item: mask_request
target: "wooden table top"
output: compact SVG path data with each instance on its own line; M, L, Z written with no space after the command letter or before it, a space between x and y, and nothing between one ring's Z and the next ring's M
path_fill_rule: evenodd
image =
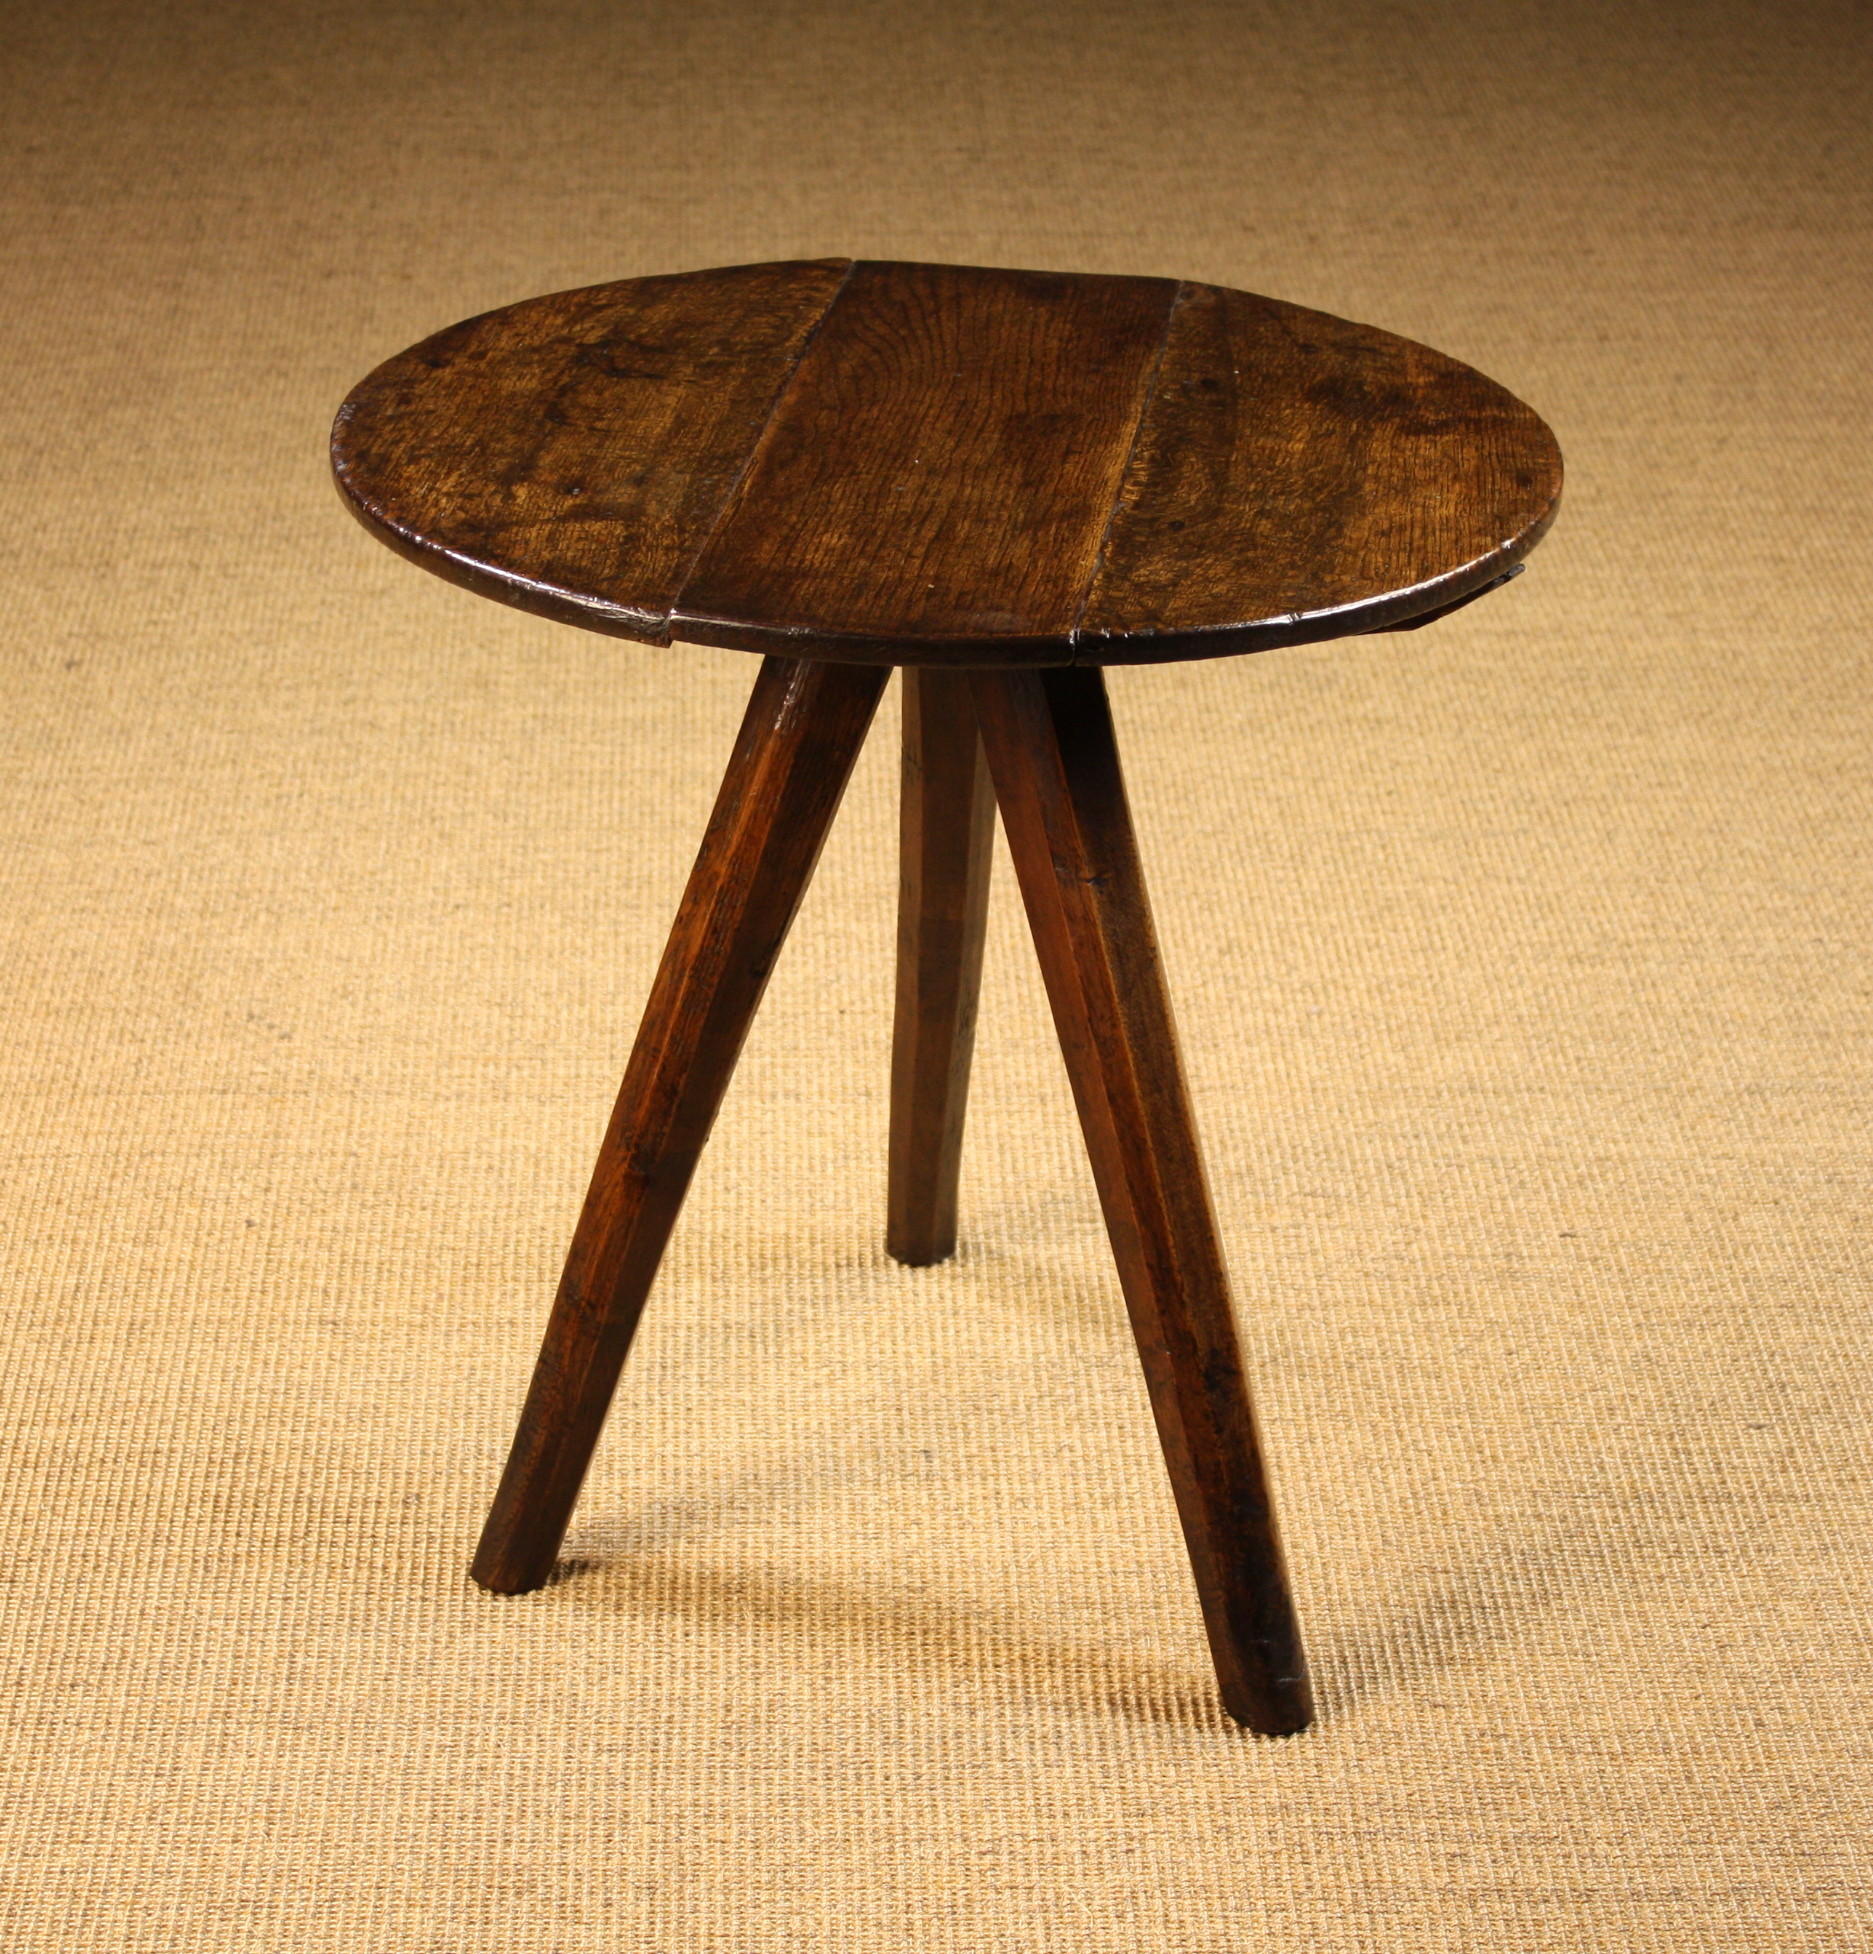
M369 529L412 560L472 590L587 628L653 643L692 642L859 663L977 665L1146 663L1235 653L1392 627L1456 605L1511 572L1549 526L1560 493L1560 452L1535 412L1471 367L1387 332L1230 288L1170 280L821 259L626 280L537 298L462 323L385 362L340 408L331 449L340 489Z

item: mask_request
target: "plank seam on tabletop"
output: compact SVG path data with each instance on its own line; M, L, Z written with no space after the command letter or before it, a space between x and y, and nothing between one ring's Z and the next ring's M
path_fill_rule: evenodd
M770 404L770 409L724 493L713 518L683 568L663 620L663 644L669 645L676 636L676 621L697 568L711 546L755 459L759 454L797 378L801 364L830 319L851 280L858 259L848 258L840 280L820 315L804 336Z
M1131 465L1156 396L1158 380L1162 370L1174 323L1190 289L1189 280L1180 279L1166 311L1163 331L1140 395L1134 424L1115 483L1113 499L1102 528L1098 546L1067 637L1070 664L1078 665L1082 625L1103 569L1112 533L1123 506Z

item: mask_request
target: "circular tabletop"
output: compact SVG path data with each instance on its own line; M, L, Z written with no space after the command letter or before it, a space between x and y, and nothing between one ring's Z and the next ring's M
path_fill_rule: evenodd
M1407 626L1454 607L1510 575L1551 522L1560 491L1560 452L1535 412L1472 368L1401 337L1248 292L1175 280L834 259L744 266L622 281L532 299L461 323L385 362L343 404L332 437L333 468L350 507L381 540L452 582L547 616L648 643L691 642L858 663L1007 666L1170 662Z

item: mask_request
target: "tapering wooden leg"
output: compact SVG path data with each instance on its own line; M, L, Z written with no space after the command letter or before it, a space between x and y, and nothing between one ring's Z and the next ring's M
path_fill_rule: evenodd
M1266 1735L1297 1732L1312 1720L1311 1695L1257 1437L1207 1185L1199 1153L1101 675L1097 667L975 673L971 692L1068 1068L1190 1555L1224 1704L1235 1719Z
M892 1063L887 1250L898 1262L920 1267L946 1259L955 1249L960 1155L978 1001L996 807L964 672L904 668L896 1005Z
M510 1594L538 1587L549 1577L648 1291L759 999L815 864L889 670L769 658L764 661L651 993L573 1242L511 1453L471 1570L482 1586Z

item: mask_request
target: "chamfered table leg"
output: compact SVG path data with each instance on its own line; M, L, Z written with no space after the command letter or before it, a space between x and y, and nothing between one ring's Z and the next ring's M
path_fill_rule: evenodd
M510 1457L470 1571L483 1586L503 1593L535 1589L549 1577L641 1310L765 983L811 874L887 677L889 669L770 658L764 660L649 998L572 1245Z
M971 691L1085 1136L1190 1554L1224 1704L1235 1719L1265 1734L1292 1734L1312 1721L1311 1695L1231 1309L1229 1293L1126 799L1101 670L976 671Z
M961 1145L980 982L995 815L994 792L984 760L966 673L906 667L903 672L903 728L896 1001L891 1083L887 1250L899 1262L917 1267L941 1261L955 1251Z

